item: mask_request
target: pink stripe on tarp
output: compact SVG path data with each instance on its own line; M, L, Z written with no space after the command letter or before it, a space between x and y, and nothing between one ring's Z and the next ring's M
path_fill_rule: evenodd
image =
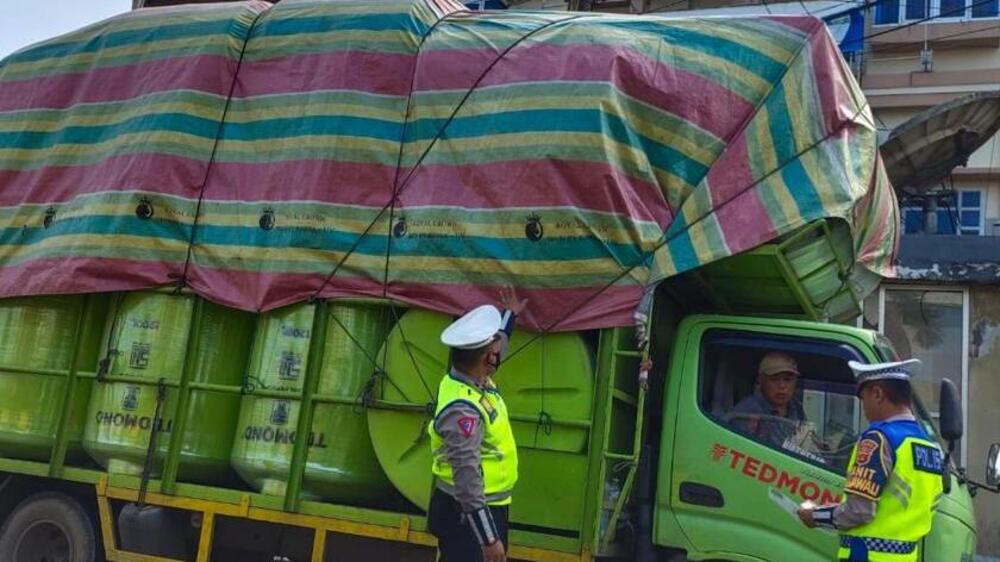
M772 239L778 234L766 207L760 197L757 189L753 189L732 200L725 206L715 211L714 215L723 233L730 254L734 255L743 251L751 249Z
M353 50L337 52L285 56L278 58L243 62L233 97L237 99L262 95L329 90L352 90L384 95L405 96L409 94L411 68L416 59L415 54L403 54Z
M529 306L519 318L519 326L533 330L548 328L570 313L568 317L555 326L554 331L568 331L630 325L632 312L642 294L639 286L614 286L594 296L599 287L541 290L517 288L519 297L529 299ZM325 275L227 270L196 266L189 271L189 284L195 291L216 303L249 311L266 311L308 300L322 284ZM452 315L458 315L482 303L497 301L498 293L494 288L460 284L425 284L391 283L386 296L407 304ZM384 297L381 281L367 278L336 276L319 295L323 298ZM226 288L225 292L219 292L217 288Z
M178 57L105 68L95 68L82 72L66 74L48 75L44 77L12 81L0 81L0 111L10 111L27 109L60 109L83 103L94 103L126 100L156 92L188 89L224 96L228 95L237 61L218 55L195 55L186 57ZM224 102L219 100L220 118Z
M487 74L479 87L528 82L573 81L609 82L626 94L692 123L720 138L726 138L754 109L754 104L736 93L702 76L647 57L623 46L573 44L568 46L539 43L515 48ZM414 91L457 90L470 88L478 77L498 55L491 49L449 49L423 52L420 56Z
M731 199L741 191L752 185L754 181L750 165L746 133L744 133L730 143L713 165L708 174L706 179L710 189L711 200L714 208Z
M0 268L0 297L93 293L137 290L155 287L171 283L183 268L183 264L175 264L168 262L107 258L81 257L39 259Z
M855 100L848 86L849 82L854 80L846 67L839 50L830 39L823 34L815 34L810 40L807 47L816 88L819 99L818 106L822 112L824 126L829 133L835 131L846 121L857 121L860 116L860 109L865 105L859 105ZM865 100L860 99L861 104L865 104Z
M602 287L587 287L564 289L536 289L516 287L518 298L528 299L528 305L523 313L518 316L518 326L533 331L546 330L560 332L633 325L632 314L640 299L642 290L637 284L610 287L598 293ZM487 303L498 303L499 287L479 286L460 284L408 284L392 282L389 287L389 297L422 308L458 316L479 305Z
M310 274L223 269L208 267L194 262L188 272L188 285L199 294L218 304L252 312L264 312L310 299L323 284L328 272ZM327 287L322 296L328 298L341 297L381 297L383 293L381 281L365 277L350 277L342 275L335 278ZM331 261L329 265L332 270L336 263Z
M809 15L771 15L762 18L788 27L790 27L806 33L814 33L824 25L821 19L815 16Z
M759 232L768 238L774 234L775 229L768 212L756 191L751 187L754 183L749 158L747 141L745 133L732 142L708 174L707 186L710 190L714 211L728 247L733 251L742 246Z
M672 219L670 208L657 185L627 175L607 163L547 159L539 160L485 163L465 166L428 165L420 168L401 192L400 199L404 208L408 206L443 205L470 208L501 208L569 206L630 216L638 220L655 221L665 228Z
M206 162L181 157L158 154L127 154L113 156L91 165L64 167L46 167L25 171L0 170L0 186L7 186L0 190L0 206L9 206L28 203L40 204L65 202L81 195L107 191L124 191L137 190L174 195L187 198L197 197L206 169Z

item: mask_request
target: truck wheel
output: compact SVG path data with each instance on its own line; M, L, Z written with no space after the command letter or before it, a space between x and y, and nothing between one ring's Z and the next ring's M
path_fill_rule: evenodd
M96 558L96 539L93 527L87 513L76 500L64 494L52 492L42 492L29 497L21 502L8 517L0 530L0 560L14 562L94 562Z

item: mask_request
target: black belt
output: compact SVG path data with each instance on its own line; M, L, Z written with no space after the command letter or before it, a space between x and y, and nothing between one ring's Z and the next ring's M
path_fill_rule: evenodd
M845 535L841 535L840 540L840 546L844 548L850 548L853 542L858 541L862 542L867 550L871 552L898 554L909 554L914 552L917 547L917 542L895 540L871 537L865 537Z

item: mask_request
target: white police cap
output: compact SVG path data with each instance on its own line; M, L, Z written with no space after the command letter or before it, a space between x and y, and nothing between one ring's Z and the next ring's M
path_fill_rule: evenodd
M495 306L487 304L476 307L449 325L441 334L441 341L448 347L463 349L478 349L490 343L502 327L502 318L500 312Z
M911 367L915 367L921 363L919 359L910 359L904 361L881 363L865 364L851 360L848 364L854 373L856 382L859 386L865 383L877 380L901 380L909 382L912 375Z

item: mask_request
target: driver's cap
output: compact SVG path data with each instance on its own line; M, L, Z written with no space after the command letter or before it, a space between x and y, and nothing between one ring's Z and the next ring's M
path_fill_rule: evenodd
M758 369L758 373L768 376L772 376L783 373L800 374L798 368L797 361L789 355L781 352L770 352L764 356L760 362Z

